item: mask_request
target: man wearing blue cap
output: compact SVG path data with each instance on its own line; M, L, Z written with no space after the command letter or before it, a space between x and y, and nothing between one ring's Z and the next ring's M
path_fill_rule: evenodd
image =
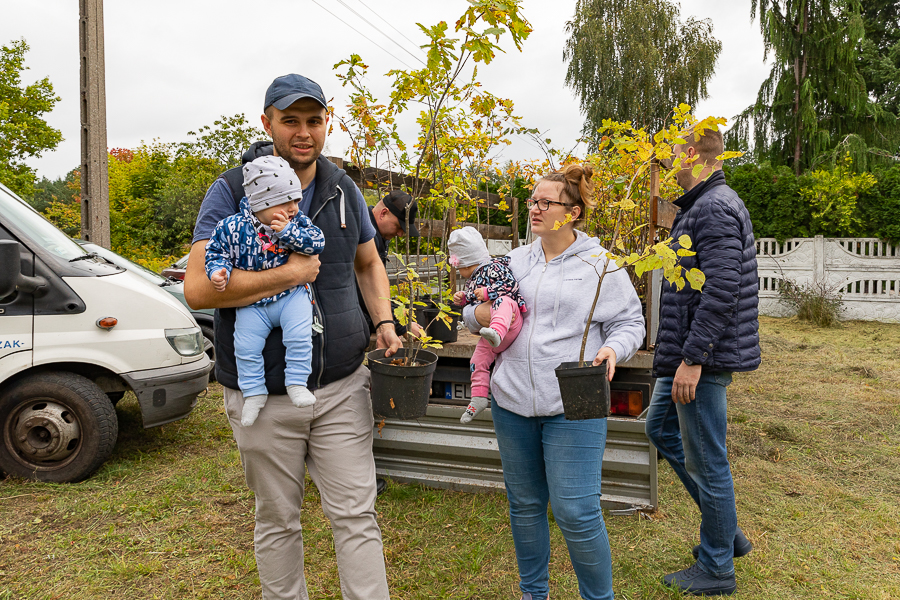
M233 270L225 292L216 292L204 273L205 244L217 221L237 212L242 194L240 167L224 172L208 190L198 216L185 279L185 296L192 307L216 307L216 377L224 387L225 408L240 452L247 482L256 495L255 551L264 600L307 600L300 515L306 467L320 492L323 511L331 521L343 597L348 600L388 600L388 594L380 529L375 518L376 477L372 452L373 426L368 370L362 364L370 336L357 299L357 283L377 331L377 345L392 354L400 347L391 316L388 279L373 240L375 234L362 194L342 170L321 156L328 128L327 100L317 83L293 73L276 79L266 91L262 123L273 142L256 142L243 156L244 162L272 153L285 159L300 179L303 194L299 207L325 234L325 249L318 257L292 254L285 265L259 272ZM306 385L317 398L312 406L296 409L284 390L285 352L278 327L268 336L263 352L268 400L252 428L240 425L243 398L238 388L234 352L235 309L309 282L314 306L312 373Z

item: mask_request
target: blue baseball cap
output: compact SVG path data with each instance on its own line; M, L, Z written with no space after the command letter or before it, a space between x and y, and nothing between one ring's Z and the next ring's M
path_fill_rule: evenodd
M288 74L275 79L267 90L265 97L264 112L269 106L273 106L279 110L283 110L302 98L312 98L321 104L323 108L327 108L327 103L321 87L313 81L303 76L296 74Z

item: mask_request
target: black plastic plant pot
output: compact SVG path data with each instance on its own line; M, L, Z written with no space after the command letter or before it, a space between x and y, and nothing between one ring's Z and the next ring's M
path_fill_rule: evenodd
M606 418L610 415L610 389L607 373L607 365L606 360L598 366L591 366L590 362L586 362L587 366L579 367L577 362L562 362L555 370L558 379L566 420L580 420Z
M435 320L439 313L439 309L433 306L425 307L417 307L417 320L420 325L426 328L426 334L435 340L444 343L456 342L458 339L458 324L462 308L453 304L450 305L452 312L459 314L450 314L451 322L450 326L440 320Z
M425 415L432 387L432 378L436 367L437 357L434 353L421 349L415 354L416 366L404 366L392 363L403 361L407 354L414 354L411 349L401 348L392 357L384 357L385 349L378 349L368 353L368 366L371 373L371 395L374 414L378 417L394 418L404 420L420 418Z

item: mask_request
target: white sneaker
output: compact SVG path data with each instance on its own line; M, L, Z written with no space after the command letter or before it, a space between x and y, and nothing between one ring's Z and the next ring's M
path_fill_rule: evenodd
M497 331L489 327L482 327L479 333L492 347L496 348L501 344L502 340L500 336Z
M306 386L296 385L289 385L287 388L287 392L294 406L299 407L303 407L310 406L316 402L316 397L310 392Z

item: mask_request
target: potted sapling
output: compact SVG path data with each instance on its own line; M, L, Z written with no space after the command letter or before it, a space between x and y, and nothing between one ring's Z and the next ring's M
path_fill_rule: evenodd
M593 162L611 158L617 166L627 165L628 174L620 174L606 186L619 199L608 206L614 210L614 225L609 244L610 249L604 254L590 257L594 262L581 258L592 265L598 277L597 285L581 344L578 360L560 364L556 369L566 419L573 420L604 418L610 415L610 391L606 360L595 367L591 358L584 358L593 317L605 276L620 269L632 267L638 277L649 271L662 269L664 278L680 291L686 285L700 292L706 276L698 269L685 270L680 264L681 257L694 255L690 238L684 234L676 241L669 237L656 243L651 239L641 253L627 253L622 241L623 215L635 209L640 177L648 175L652 165L661 160L673 159L672 168L666 173L664 181L670 180L685 165L693 161L683 156L672 156L675 144L684 144L686 135L701 135L708 129L716 129L726 120L710 117L698 123L690 113L690 107L683 104L674 110L675 125L656 134L651 140L644 131L634 129L630 123L607 122L598 153L590 158ZM724 160L741 154L735 152L727 152L717 158ZM703 165L694 165L695 176L703 169ZM625 232L625 236L635 233L635 229ZM556 229L566 222L556 222Z

